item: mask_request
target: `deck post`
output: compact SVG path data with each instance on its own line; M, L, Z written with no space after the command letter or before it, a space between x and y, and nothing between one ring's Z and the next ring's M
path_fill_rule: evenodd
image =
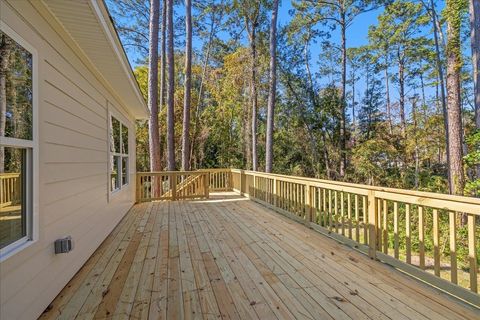
M275 178L273 178L273 203L274 207L277 207L277 179Z
M136 203L139 203L141 198L141 177L138 173L136 176L136 183L135 187L136 191Z
M306 208L305 215L309 222L313 222L313 209L312 205L313 201L312 200L311 187L309 183L308 182L305 186L305 210Z
M476 227L475 216L471 214L468 214L467 222L468 236L469 263L470 267L470 288L472 292L478 293L477 266L477 255L475 245L475 237Z
M206 199L209 199L209 188L210 176L210 172L206 172L204 175L204 183L205 195Z
M256 198L256 193L257 195L256 188L256 177L255 173L252 174L253 182L253 187L252 191L253 191L251 195L254 198Z
M376 249L377 251L376 243L378 219L376 214L377 210L377 203L374 190L368 190L368 217L369 239L368 243L369 247L369 255L371 259L376 259Z
M172 199L174 201L176 200L177 192L177 175L175 173L171 173L170 176L171 181Z

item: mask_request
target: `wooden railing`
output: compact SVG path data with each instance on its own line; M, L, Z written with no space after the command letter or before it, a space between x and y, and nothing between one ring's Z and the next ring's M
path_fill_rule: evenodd
M384 188L353 184L232 169L231 183L234 190L253 199L314 229L368 254L372 258L385 262L436 287L480 307L478 260L480 245L479 233L480 199L398 189Z
M195 184L197 181L201 176L202 175L190 175L185 179L181 180L176 186L176 190L175 190L177 194L180 193L180 194L186 189L190 187L190 185ZM165 197L172 197L173 195L173 189L168 189L168 190L164 192L162 196Z
M201 171L189 172L176 171L174 172L147 172L137 173L136 188L136 198L137 202L153 201L160 200L175 200L188 199L209 198L209 172L199 172Z
M231 169L201 169L200 172L208 172L210 176L209 185L210 191L232 191L232 173Z
M479 275L480 227L480 199L398 189L374 187L370 186L233 169L206 169L193 172L173 172L137 173L137 201L170 200L200 198L209 198L209 191L226 191L233 190L300 222L326 235L353 247L376 259L391 265L417 278L454 295L469 303L480 306L480 296L478 292Z
M21 201L21 184L20 173L0 173L0 208L17 204Z

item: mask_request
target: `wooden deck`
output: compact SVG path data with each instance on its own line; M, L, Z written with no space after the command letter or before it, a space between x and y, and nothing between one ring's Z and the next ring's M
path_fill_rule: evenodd
M42 315L40 319L188 319L426 319L479 319L480 312L381 263L371 260L366 256L234 193L220 193L212 195L211 200L145 203L135 206Z

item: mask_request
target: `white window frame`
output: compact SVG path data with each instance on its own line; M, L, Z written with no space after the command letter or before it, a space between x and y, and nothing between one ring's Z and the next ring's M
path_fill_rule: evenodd
M131 128L128 124L121 119L123 118L110 110L108 113L108 186L109 194L112 195L117 193L129 186L130 182L130 157L131 145L130 140ZM128 153L118 152L112 152L111 148L112 138L112 119L115 118L119 122L120 126L120 147L123 152L122 126L126 127L128 130L127 138L128 144ZM112 181L111 176L112 170L111 165L111 161L112 157L118 157L119 161L117 166L118 170L119 187L113 190L111 185ZM127 158L126 177L126 182L124 185L122 180L123 176L123 165L122 158Z
M26 175L25 202L26 212L26 234L27 235L0 249L0 262L5 260L28 247L39 240L39 235L39 177L39 148L38 111L38 51L5 23L0 20L0 30L7 35L32 55L32 89L33 93L32 100L32 140L28 140L6 137L0 137L0 145L7 147L11 147L22 148L26 150L26 162L25 167Z

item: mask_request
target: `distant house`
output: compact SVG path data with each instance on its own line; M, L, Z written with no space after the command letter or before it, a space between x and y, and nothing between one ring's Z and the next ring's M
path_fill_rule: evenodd
M39 316L113 229L135 202L135 120L148 117L148 110L103 1L91 0L66 1L62 0L34 1L0 0L0 255L0 320L33 319ZM69 253L55 254L55 240L71 237L74 247ZM69 240L60 243L68 251Z

